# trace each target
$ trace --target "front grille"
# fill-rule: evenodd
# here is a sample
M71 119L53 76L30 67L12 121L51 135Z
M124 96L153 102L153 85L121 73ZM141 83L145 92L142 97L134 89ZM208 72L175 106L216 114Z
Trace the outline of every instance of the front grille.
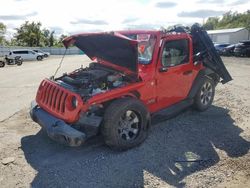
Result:
M52 81L45 79L41 83L37 93L36 100L39 106L43 108L45 110L49 112L53 115L68 122L72 122L75 121L80 110L80 102L82 101L79 95L68 90L58 85ZM75 98L78 100L78 106L73 108L72 103L72 99Z

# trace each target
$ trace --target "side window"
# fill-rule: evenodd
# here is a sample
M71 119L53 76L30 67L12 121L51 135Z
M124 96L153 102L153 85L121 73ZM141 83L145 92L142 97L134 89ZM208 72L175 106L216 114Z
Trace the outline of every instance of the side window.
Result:
M162 65L167 67L174 66L186 63L188 63L189 59L189 51L188 40L186 39L182 39L178 40L168 41L164 44L164 48L162 54Z

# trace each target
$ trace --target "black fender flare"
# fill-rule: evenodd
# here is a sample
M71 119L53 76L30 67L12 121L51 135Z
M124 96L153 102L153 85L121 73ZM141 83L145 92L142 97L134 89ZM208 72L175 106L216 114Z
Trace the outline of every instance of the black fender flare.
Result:
M215 85L216 86L220 80L220 78L218 74L217 74L212 70L208 68L207 68L200 70L195 79L193 82L192 86L190 90L187 98L189 99L193 99L198 91L202 85L204 81L205 77L209 77L210 78L214 81Z
M193 99L203 83L206 75L206 71L207 70L203 69L201 70L200 70L195 79L193 82L192 86L190 90L187 98L189 99Z

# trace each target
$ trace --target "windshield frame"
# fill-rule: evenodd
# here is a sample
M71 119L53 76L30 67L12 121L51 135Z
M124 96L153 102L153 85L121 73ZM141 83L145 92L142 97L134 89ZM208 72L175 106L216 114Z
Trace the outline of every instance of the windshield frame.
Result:
M154 53L157 40L157 36L155 34L149 33L131 33L127 34L122 34L129 38L138 42L138 48L137 46L138 52L138 64L148 65L152 63L152 61ZM149 37L143 40L137 39L140 38L142 36L144 36L142 35L147 36ZM145 52L148 53L149 46L151 49L150 54L144 54ZM139 55L142 55L142 51L141 53L140 50L143 50L143 53L144 57ZM146 56L150 56L150 58L146 58ZM144 48L145 49L140 49L140 48Z

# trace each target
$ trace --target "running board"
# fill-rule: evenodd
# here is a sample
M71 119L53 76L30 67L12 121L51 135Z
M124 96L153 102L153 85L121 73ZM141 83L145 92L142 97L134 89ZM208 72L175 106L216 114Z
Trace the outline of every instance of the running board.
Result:
M156 124L171 118L175 116L181 112L185 109L189 107L193 104L193 99L186 99L167 108L161 110L153 114L152 115L152 124Z

